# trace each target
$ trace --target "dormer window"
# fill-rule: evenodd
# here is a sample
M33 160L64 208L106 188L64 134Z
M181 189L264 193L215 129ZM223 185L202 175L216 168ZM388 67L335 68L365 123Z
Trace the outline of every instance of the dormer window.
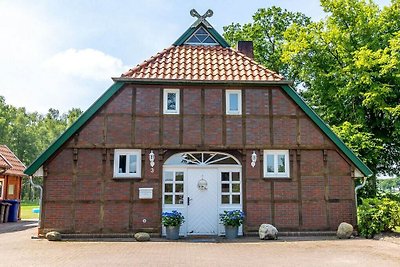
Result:
M218 45L217 41L202 27L200 27L186 40L185 44L194 45L209 45L211 46Z

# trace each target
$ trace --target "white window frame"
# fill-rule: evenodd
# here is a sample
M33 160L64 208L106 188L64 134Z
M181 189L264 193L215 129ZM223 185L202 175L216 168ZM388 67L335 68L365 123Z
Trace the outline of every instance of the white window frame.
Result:
M225 92L226 98L226 114L229 115L241 115L242 113L242 90L226 90L226 94ZM233 94L237 94L238 96L238 111L232 110L231 111L230 104L230 95L232 95Z
M234 170L230 170L224 171L226 170L222 170L219 172L220 176L220 192L220 196L219 205L223 207L227 206L238 205L242 205L243 201L242 196L242 181L241 172L238 170L232 171ZM222 181L222 173L229 173L229 180L227 181ZM229 185L229 189L228 192L222 192L222 188L224 184L225 184ZM239 175L239 181L233 181L233 173L238 173ZM222 203L222 200L223 196L229 196L229 203ZM234 195L239 196L240 202L238 203L233 203L233 196L236 196ZM239 185L239 192L233 192L233 185Z
M140 178L141 176L141 150L139 149L115 149L114 152L114 178ZM129 156L132 155L136 155L137 159L136 166L136 173L129 173ZM118 171L119 165L119 159L121 155L125 155L126 157L126 173L121 173Z
M164 114L179 114L180 106L180 89L164 89L163 92L163 100ZM169 110L168 107L167 103L168 95L169 93L173 93L176 94L176 106L174 110Z
M162 202L165 207L179 207L183 208L186 204L185 197L187 190L186 173L184 170L174 169L168 170L170 169L167 169L163 171L163 197ZM173 173L172 174L172 181L167 181L165 178L167 172ZM177 173L182 173L183 175L183 180L181 181L177 181L176 178ZM172 185L172 192L166 192L165 189L166 184L168 184ZM181 203L175 203L176 197L177 196L182 196L183 202ZM172 198L172 203L165 203L165 197L167 196L171 196ZM182 185L183 189L183 191L181 192L177 192L176 189L176 185Z
M264 150L264 155L263 159L264 163L263 162L264 170L264 178L290 178L290 167L289 154L289 150ZM285 172L278 172L278 155L284 155L285 157ZM267 172L267 156L269 155L273 155L274 157L274 172Z

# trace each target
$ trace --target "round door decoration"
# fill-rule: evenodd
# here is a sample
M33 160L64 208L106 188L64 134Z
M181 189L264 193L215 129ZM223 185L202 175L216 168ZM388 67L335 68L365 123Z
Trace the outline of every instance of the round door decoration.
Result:
M202 180L201 178L198 182L198 189L202 191L208 190L207 189L207 187L208 185L206 180L202 178Z

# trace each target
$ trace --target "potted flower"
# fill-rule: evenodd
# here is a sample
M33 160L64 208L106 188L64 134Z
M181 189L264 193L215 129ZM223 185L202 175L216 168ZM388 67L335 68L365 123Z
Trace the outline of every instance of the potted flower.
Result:
M179 233L180 227L184 221L184 216L179 212L175 210L171 211L173 212L163 212L162 215L162 223L166 228L166 238L171 240L175 240L179 239Z
M224 224L225 228L225 237L228 239L233 239L237 237L238 235L238 229L240 225L242 225L244 218L244 214L242 211L238 210L234 210L232 211L224 211L224 213L220 215L220 221Z

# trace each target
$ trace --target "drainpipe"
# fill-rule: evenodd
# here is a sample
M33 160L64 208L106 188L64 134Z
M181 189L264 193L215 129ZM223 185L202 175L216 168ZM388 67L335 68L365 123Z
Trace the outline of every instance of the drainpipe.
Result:
M363 177L364 181L363 179L363 183L355 187L355 197L356 211L357 213L358 207L358 201L357 194L358 196L357 192L366 185L367 177ZM357 224L358 222L358 215L357 217Z
M33 181L33 177L31 176L30 176L30 180L29 180L31 185L35 188L38 188L40 192L39 199L39 220L38 225L40 229L41 226L41 222L42 206L42 198L43 190L41 186L39 185L34 183Z

